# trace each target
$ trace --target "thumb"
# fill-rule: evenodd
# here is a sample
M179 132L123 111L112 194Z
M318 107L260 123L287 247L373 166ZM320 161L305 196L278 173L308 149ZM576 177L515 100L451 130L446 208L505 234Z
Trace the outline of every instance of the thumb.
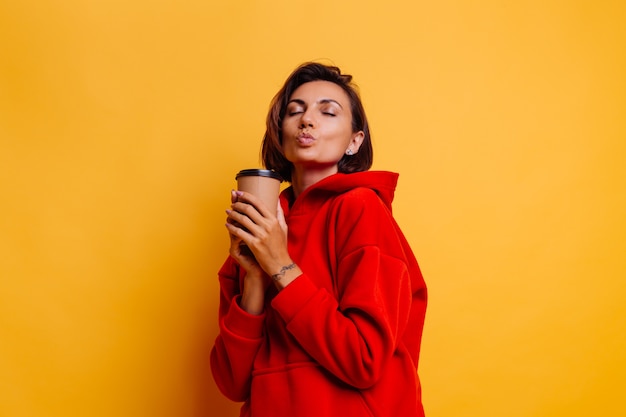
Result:
M284 214L280 201L277 204L277 218L279 225L282 229L286 231L287 230L287 226Z

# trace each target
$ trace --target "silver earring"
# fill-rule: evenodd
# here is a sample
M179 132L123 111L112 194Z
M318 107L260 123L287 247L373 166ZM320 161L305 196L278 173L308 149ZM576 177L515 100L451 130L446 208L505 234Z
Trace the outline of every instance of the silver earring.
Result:
M350 156L353 155L353 151L350 149L349 148L346 152L346 154Z

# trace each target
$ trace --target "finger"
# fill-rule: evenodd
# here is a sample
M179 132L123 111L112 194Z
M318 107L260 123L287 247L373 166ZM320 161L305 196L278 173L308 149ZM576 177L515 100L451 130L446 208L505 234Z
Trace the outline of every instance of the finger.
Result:
M285 219L284 212L281 205L280 200L279 200L277 204L277 218L279 225L281 229L286 230L287 228L286 220Z
M236 210L226 210L227 217L227 223L244 231L251 234L259 233L259 226L247 214L243 214ZM262 219L258 213L257 214L257 220Z
M252 253L248 247L244 245L238 245L233 244L230 248L230 254L244 269L248 270L253 267L258 267L258 264Z
M242 239L234 234L229 230L229 236L231 244L231 246L238 245L242 244Z
M243 229L235 226L230 223L226 223L225 225L229 232L231 237L231 244L234 244L236 242L240 244L242 241L247 244L247 243L246 239L251 236L250 234Z
M258 211L256 207L248 203L241 202L237 202L231 205L232 210L230 211L236 213L231 217L235 220L239 221L239 217L236 215L239 215L252 221L256 225L263 226L266 222L266 218ZM241 219L242 225L244 219Z
M241 224L231 218L227 216L226 221L229 224L236 227L245 230L243 231L247 231ZM231 233L230 234L231 240L234 239L236 239L240 241L241 239Z
M260 213L262 217L271 217L272 213L261 199L252 194L245 192L237 191L236 193L238 197L236 202L240 202L247 203L252 206Z
M234 249L238 250L238 254L242 248L245 248L247 253L254 258L252 251L252 246L255 244L256 238L251 234L244 229L238 228L228 224L226 226L231 236L231 251Z

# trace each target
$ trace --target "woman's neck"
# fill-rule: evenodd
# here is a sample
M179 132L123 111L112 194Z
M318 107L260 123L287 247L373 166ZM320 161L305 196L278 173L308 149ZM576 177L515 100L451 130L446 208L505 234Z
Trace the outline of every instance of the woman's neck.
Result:
M314 169L298 167L294 167L291 177L291 183L295 198L296 198L309 187L323 179L338 172L337 166L335 164L334 166L320 169Z

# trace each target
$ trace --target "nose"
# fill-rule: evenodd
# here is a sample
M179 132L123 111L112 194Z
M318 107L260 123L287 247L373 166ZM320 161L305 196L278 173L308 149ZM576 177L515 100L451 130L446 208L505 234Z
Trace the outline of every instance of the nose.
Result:
M303 113L302 114L300 121L300 129L309 128L307 127L312 128L315 126L315 122L313 118L310 110L308 110Z

